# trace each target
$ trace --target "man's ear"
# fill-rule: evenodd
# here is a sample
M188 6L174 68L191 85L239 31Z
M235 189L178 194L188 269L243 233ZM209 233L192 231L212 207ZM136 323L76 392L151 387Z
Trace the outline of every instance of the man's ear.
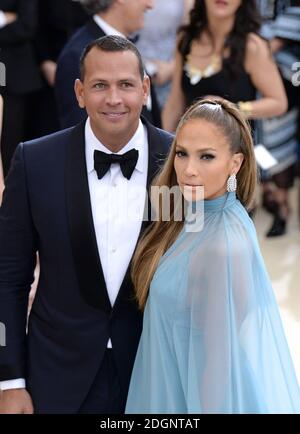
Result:
M80 108L85 108L84 92L83 88L83 84L80 79L77 79L75 80L74 89L78 103Z
M147 103L148 97L150 93L150 79L148 75L145 75L143 81L143 105L146 105Z

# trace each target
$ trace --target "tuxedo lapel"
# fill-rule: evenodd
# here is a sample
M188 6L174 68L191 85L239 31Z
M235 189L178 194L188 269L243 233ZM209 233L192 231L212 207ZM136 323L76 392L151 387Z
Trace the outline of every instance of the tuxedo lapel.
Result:
M137 242L138 242L145 229L151 224L151 206L149 193L149 189L153 180L158 173L165 160L173 138L170 134L169 137L169 143L166 142L166 136L162 132L162 131L156 128L143 117L141 119L147 129L148 145L148 163L147 186L147 192L148 192L146 200L147 201L146 210L148 210L148 219L143 221L142 224L140 234ZM131 280L130 275L130 263L120 288L117 298L113 307L115 309L120 300L124 299L127 301L133 297Z
M72 249L75 267L82 296L86 302L96 308L101 309L109 313L111 308L98 250L92 214L89 189L87 175L85 151L85 142L84 127L85 123L82 123L74 128L68 149L67 165L66 170L66 186L67 206Z

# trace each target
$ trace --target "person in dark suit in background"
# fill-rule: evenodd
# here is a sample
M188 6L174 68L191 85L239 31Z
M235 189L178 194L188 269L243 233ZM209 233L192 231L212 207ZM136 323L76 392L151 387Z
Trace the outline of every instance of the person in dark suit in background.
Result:
M72 0L38 0L38 25L34 43L37 59L43 80L43 85L42 89L34 94L31 100L30 132L27 137L31 139L57 131L59 128L59 122L54 90L55 77L56 71L56 62L63 48L69 39L89 18L80 2Z
M0 206L1 206L3 190L4 190L4 184L3 167L2 163L1 150L0 153ZM2 126L3 108L3 99L1 95L0 96L0 143L1 141Z
M90 18L80 3L73 0L39 0L39 21L35 41L35 45L41 69L45 78L49 85L54 86L55 79L56 63L60 53L65 45L73 34Z
M0 388L4 390L0 405L0 413L123 413L132 369L142 326L142 316L136 305L129 269L131 259L138 239L149 222L143 219L146 201L146 190L167 154L173 137L139 117L149 91L149 79L144 73L141 57L135 46L128 39L117 36L107 36L88 44L81 59L81 79L76 81L76 96L81 107L85 107L89 116L87 120L66 130L19 145L7 180L0 212L0 321L7 329L6 347L0 347ZM40 258L41 272L35 299L30 313L27 337L26 328L28 296L33 277L37 250Z
M63 50L58 60L55 85L57 105L59 113L60 124L62 128L67 128L86 118L86 111L79 108L76 102L73 89L75 80L79 77L79 62L80 56L85 46L93 40L106 35L119 35L127 37L142 28L144 24L144 12L153 7L153 0L129 0L125 2L118 0L81 0L81 2L92 16L90 20L80 29L76 32L66 45ZM151 86L151 99L143 111L143 115L156 126L160 127L161 123L160 112L154 90Z
M1 151L3 162L4 175L6 175L9 169L12 156L19 142L25 139L26 131L26 116L28 112L28 98L31 93L41 88L42 83L35 57L32 42L37 26L37 0L0 0L0 8L2 20L0 26L0 61L5 65L6 71L6 85L0 88L0 92L4 99L3 127L1 143Z

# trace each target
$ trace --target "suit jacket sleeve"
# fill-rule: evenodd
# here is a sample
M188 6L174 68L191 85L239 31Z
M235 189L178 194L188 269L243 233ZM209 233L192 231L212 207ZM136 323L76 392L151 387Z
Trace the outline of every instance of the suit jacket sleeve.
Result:
M33 38L37 25L37 0L19 0L17 10L10 10L10 12L15 12L17 15L17 20L11 23L0 29L0 46L5 47L11 45L18 44L25 41L30 40Z
M21 377L25 378L26 370L26 325L27 319L28 297L33 278L34 269L36 261L37 237L32 220L26 182L26 177L24 161L24 149L22 143L17 149L10 172L6 180L6 189L4 193L2 205L0 209L0 323L4 324L6 335L5 346L0 346L0 381Z

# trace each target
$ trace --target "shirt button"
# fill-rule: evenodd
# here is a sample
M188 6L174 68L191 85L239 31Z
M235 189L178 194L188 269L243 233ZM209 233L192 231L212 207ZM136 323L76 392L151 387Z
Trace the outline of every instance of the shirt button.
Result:
M112 252L113 254L117 252L115 251L118 249L114 248L111 250L111 254Z

